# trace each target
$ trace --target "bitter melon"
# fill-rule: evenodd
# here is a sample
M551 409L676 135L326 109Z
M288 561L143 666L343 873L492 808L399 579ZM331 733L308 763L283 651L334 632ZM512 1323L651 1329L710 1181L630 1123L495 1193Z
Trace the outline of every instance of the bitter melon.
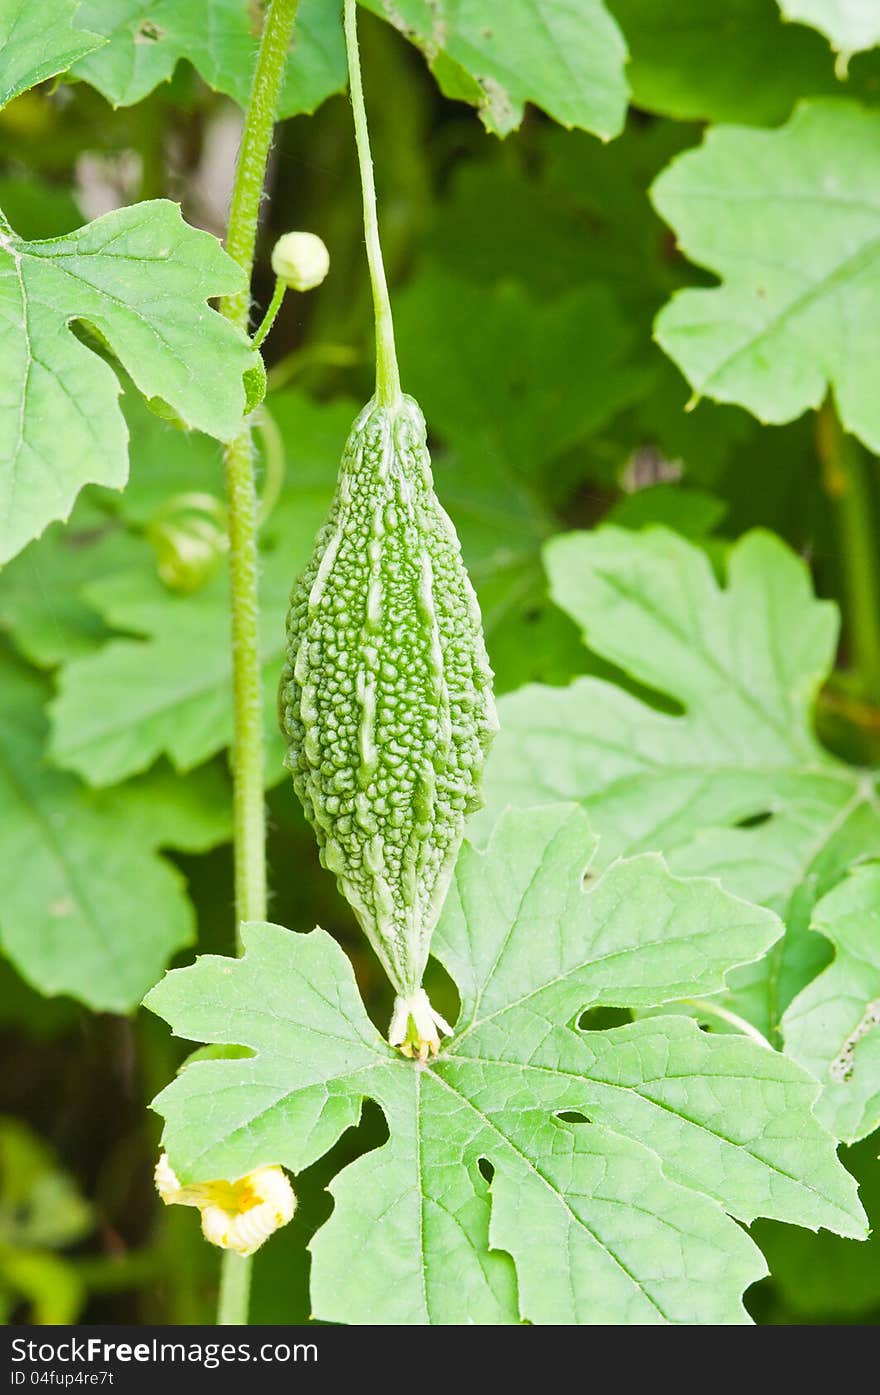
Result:
M454 526L435 495L422 413L413 399L402 395L389 406L372 399L355 422L343 455L335 497L311 558L293 592L287 625L287 657L279 692L280 719L296 791L317 834L324 865L333 872L398 993L397 1022L390 1037L401 1036L410 1011L417 1022L427 1004L420 988L431 936L446 893L467 816L479 807L482 768L497 722L478 604L462 560Z

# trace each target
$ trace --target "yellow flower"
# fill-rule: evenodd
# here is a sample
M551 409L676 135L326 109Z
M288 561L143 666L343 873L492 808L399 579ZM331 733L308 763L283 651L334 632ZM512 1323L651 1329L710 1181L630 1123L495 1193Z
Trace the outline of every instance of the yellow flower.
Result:
M155 1169L155 1184L164 1204L184 1204L200 1209L203 1235L211 1243L244 1256L253 1254L275 1230L288 1223L294 1215L296 1199L286 1174L277 1165L262 1167L232 1182L220 1180L181 1186L166 1156L163 1152Z

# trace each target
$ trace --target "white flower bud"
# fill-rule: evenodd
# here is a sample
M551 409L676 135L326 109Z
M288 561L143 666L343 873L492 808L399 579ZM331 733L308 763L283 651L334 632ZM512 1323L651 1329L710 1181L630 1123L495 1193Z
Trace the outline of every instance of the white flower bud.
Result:
M272 268L276 276L288 287L300 292L312 289L322 283L328 273L330 261L328 249L320 237L310 232L291 232L282 236L274 246L271 259Z

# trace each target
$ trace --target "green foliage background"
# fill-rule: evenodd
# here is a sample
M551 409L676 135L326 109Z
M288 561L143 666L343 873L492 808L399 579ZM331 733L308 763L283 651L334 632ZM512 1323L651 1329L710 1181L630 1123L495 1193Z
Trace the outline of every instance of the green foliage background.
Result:
M830 673L807 662L801 703L827 753L862 768L880 755L880 508L875 365L880 351L879 35L840 32L815 18L821 1L590 0L590 39L576 38L582 69L562 82L553 51L512 46L490 84L478 34L437 51L418 4L396 6L413 43L380 19L381 0L369 0L360 31L403 382L426 412L439 495L455 521L481 604L499 694L591 676L668 715L680 693L627 661L565 598L559 535L611 522L630 536L659 523L687 538L709 577L724 578L733 543L752 528L772 530L806 561L818 597L838 603L844 620ZM161 1023L134 1006L170 963L233 948L228 753L231 723L221 450L236 404L198 397L199 372L210 378L212 335L187 341L195 386L155 380L135 351L60 325L72 355L87 354L110 399L108 360L115 355L160 410L152 413L124 375L121 405L129 438L130 480L122 493L124 432L106 399L102 458L90 474L76 437L68 442L69 499L30 530L62 516L0 569L0 940L0 1029L5 1067L0 1085L0 1313L43 1321L211 1321L217 1258L201 1241L194 1213L160 1207L151 1184L160 1124L145 1108L186 1054ZM272 295L268 250L292 226L319 232L331 249L331 276L316 294L288 297L266 347L270 388L260 444L267 513L261 532L272 918L282 925L326 928L345 946L373 1020L387 1020L390 992L332 884L282 770L273 717L287 594L328 504L347 427L372 388L372 332L354 151L336 6L307 0L274 148L255 291L261 309ZM58 54L28 50L0 87L0 206L23 242L66 235L103 210L161 196L180 201L186 221L220 234L253 45L245 0L57 3ZM879 1247L760 1221L751 1228L772 1270L746 1297L759 1323L874 1323L880 1315ZM377 1106L367 1103L361 1123L299 1178L296 1221L260 1253L251 1320L301 1323L309 1318L307 1241L330 1212L329 1178L388 1134ZM752 879L741 893L773 905L806 937L814 900L876 847L876 819L840 851L833 876L792 909ZM876 1135L841 1151L876 1227L880 1222ZM205 8L234 18L221 51L203 42ZM832 960L828 923L790 997ZM575 790L564 797L596 795L595 829L616 853L617 823L601 817L603 791ZM677 870L718 873L715 865L657 841ZM456 990L436 963L431 995L454 1018ZM776 796L773 770L756 808L730 811L730 822L762 818ZM880 947L874 937L864 994L880 994ZM859 883L876 926L880 887L871 873ZM203 279L195 298L226 289L194 251ZM845 437L823 401L833 385ZM226 345L239 377L247 350ZM176 414L214 437L165 420ZM498 0L483 27L504 21Z

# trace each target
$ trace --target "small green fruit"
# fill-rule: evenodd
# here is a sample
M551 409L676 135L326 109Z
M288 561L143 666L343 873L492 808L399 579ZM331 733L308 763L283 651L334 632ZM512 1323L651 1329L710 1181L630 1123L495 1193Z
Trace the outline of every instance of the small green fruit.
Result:
M344 453L335 498L311 559L293 591L287 627L287 657L279 693L280 719L296 791L317 834L324 866L333 871L402 1000L410 1002L420 986L432 931L439 917L468 816L481 806L481 769L498 724L478 604L461 557L458 538L434 491L422 413L413 399L403 396L394 407L370 401L355 423Z

